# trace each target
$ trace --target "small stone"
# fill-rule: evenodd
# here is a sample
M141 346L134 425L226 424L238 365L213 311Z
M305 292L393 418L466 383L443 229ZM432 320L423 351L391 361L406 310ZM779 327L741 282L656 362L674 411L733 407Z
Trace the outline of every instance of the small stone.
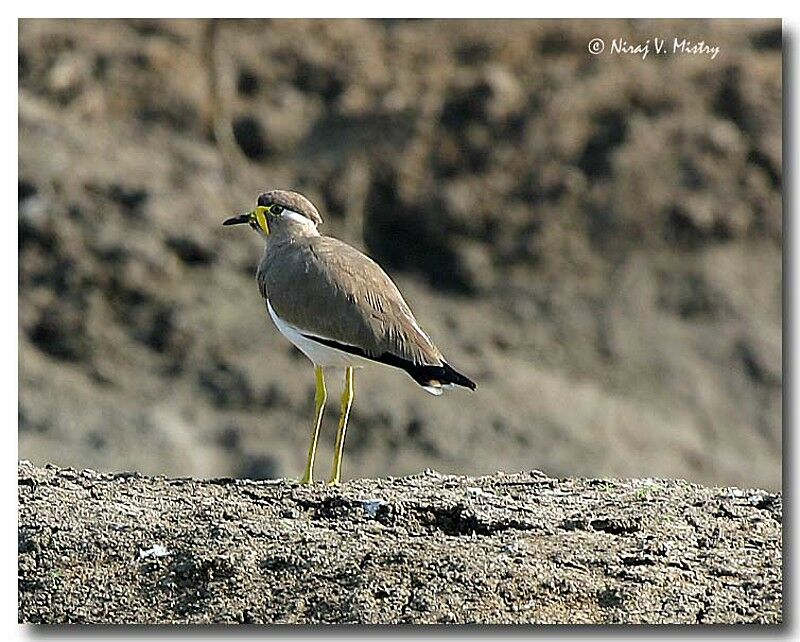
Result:
M151 548L145 550L140 548L139 555L139 559L145 559L151 557L159 558L168 555L169 553L168 549L162 545L158 544L154 544Z
M381 507L386 503L379 499L368 499L362 501L362 507L364 511L368 516L372 518L376 517L378 512Z

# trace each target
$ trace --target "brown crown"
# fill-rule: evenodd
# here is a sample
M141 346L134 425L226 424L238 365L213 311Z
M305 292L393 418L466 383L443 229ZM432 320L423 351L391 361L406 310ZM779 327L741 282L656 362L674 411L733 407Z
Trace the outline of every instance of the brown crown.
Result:
M271 190L258 195L257 206L268 206L276 204L305 216L312 221L317 226L324 222L316 207L305 197L297 192L285 190Z

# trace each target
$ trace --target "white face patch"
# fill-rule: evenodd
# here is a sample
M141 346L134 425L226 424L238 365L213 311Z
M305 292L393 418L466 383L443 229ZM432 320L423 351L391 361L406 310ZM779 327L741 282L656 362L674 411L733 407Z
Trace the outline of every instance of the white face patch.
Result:
M282 213L282 217L287 218L292 221L300 224L309 226L312 228L316 229L316 226L312 220L296 212L289 209L284 209Z

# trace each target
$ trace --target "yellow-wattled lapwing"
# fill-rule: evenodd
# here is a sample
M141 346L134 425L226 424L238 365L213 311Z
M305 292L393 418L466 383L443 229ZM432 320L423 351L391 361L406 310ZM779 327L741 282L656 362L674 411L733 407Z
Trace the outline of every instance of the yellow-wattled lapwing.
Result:
M265 239L265 250L257 270L257 283L269 314L279 331L314 363L316 378L315 415L303 483L312 483L315 453L326 396L324 367L345 368L345 381L330 484L340 482L343 447L349 412L354 396L353 369L377 363L405 370L425 391L435 395L454 385L475 389L475 383L451 367L418 323L397 287L376 262L346 243L318 232L322 219L316 207L300 193L274 189L259 195L256 209L224 221L223 225L247 224Z

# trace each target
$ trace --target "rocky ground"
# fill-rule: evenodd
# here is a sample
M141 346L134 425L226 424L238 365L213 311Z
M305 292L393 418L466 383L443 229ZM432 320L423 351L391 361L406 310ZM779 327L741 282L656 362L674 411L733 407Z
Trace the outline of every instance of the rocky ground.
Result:
M37 623L671 623L780 623L782 619L782 495L763 491L705 487L674 480L555 479L537 472L471 478L428 472L416 476L350 482L338 488L301 486L293 482L220 479L203 481L34 466L24 461L19 467L19 621Z
M299 188L319 204L325 231L363 248L385 265L448 360L478 382L478 391L430 398L405 375L382 369L358 378L344 474L351 477L408 474L428 467L463 473L540 469L554 476L680 477L709 484L781 488L781 188L781 36L780 21L21 21L19 31L19 236L20 456L36 462L155 474L265 478L298 475L303 465L313 398L313 370L270 325L253 281L260 243L248 231L220 227L223 218L251 207L258 192L271 187ZM718 58L588 55L591 37L641 39L679 35L720 45ZM327 417L320 459L329 459L335 419ZM340 383L330 381L332 415Z

